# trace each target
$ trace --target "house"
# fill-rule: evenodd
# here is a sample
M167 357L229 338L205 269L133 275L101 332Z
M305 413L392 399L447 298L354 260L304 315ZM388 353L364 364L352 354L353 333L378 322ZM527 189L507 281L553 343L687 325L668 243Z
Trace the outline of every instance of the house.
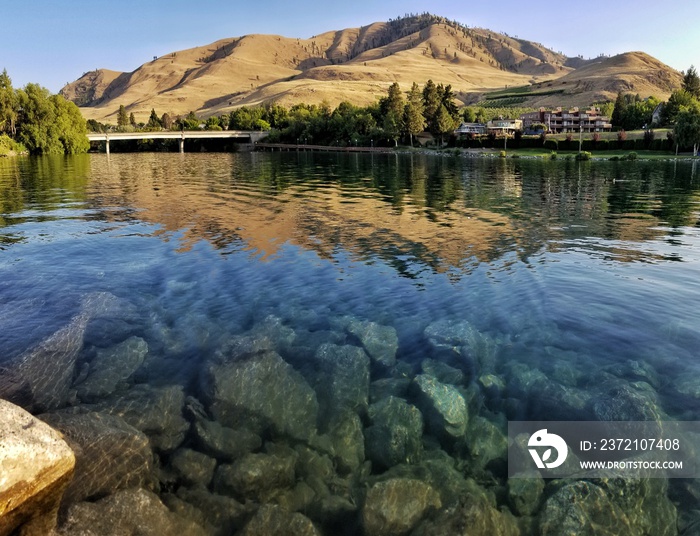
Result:
M520 116L525 129L529 129L530 126L537 123L543 124L547 126L548 131L555 133L568 132L598 132L611 131L612 127L609 117L603 116L598 108L590 108L586 110L581 110L577 107L570 109L564 109L560 107L553 110L549 110L542 108L537 111L524 114Z
M486 125L481 123L461 123L459 127L453 133L458 136L468 134L481 135L486 133Z
M520 119L495 119L488 122L486 126L489 133L501 134L505 133L510 134L523 129L523 121Z

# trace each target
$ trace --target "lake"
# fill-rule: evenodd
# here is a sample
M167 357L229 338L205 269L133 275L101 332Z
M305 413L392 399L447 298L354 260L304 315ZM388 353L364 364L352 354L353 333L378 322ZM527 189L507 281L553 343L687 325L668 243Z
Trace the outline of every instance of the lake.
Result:
M671 534L700 527L696 504L700 487L695 479L569 480L507 479L507 421L591 421L700 420L700 178L693 162L582 162L392 154L322 154L289 152L225 154L127 154L0 160L0 395L39 415L81 449L76 477L65 495L62 522L67 530L89 525L91 507L110 527L154 522L156 511L181 532L196 534L276 534L286 526L297 534L565 534L571 519L593 519L610 533ZM147 495L151 509L125 521L118 507Z

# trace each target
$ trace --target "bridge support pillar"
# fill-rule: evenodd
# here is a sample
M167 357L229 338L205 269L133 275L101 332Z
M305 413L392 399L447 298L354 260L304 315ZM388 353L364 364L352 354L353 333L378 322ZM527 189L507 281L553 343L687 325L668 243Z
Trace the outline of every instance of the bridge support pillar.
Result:
M179 151L180 153L184 153L184 142L185 140L184 133L183 133L179 143Z
M109 155L110 153L110 144L109 137L107 134L106 139L106 154Z

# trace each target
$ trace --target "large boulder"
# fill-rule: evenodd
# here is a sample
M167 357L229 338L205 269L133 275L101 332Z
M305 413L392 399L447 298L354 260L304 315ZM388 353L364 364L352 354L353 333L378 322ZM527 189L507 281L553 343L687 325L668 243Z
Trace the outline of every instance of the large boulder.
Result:
M95 497L100 497L128 487L141 487L151 482L152 477L153 455L148 438L119 417L95 412L81 413L74 413L70 411L60 411L39 415L40 419L61 432L76 455L76 467L74 477L65 493L63 504L67 505Z
M414 463L420 459L422 451L423 419L420 411L414 406L402 399L391 396L369 407L369 415L371 424L365 431L365 451L367 456L377 468L388 468L400 463Z
M192 427L195 442L198 448L220 460L229 462L258 449L262 446L262 440L259 435L242 426L235 429L226 427L217 422L202 418L197 418Z
M58 536L96 535L105 536L120 536L130 534L142 536L207 536L207 532L199 525L172 512L162 503L156 495L143 489L131 489L120 491L95 502L83 502L72 505L67 512L63 523L57 532Z
M63 493L73 474L75 463L75 456L60 434L46 424L19 407L0 399L0 535L11 534L22 525L21 534L28 535L50 533L56 523L56 515Z
M367 493L362 513L363 523L367 536L400 536L410 532L430 509L439 509L441 505L439 494L429 485L419 480L413 479L396 478L375 484Z
M85 380L77 386L78 397L85 402L92 402L110 395L116 390L120 383L126 381L143 363L149 347L145 341L138 337L132 337L119 344L105 349L98 349L89 367L89 371Z
M217 421L228 427L246 426L260 434L269 432L275 436L285 435L296 439L307 440L316 433L318 406L316 394L301 375L272 350L258 353L228 360L209 362L202 375L202 387L204 396L209 402L209 409Z

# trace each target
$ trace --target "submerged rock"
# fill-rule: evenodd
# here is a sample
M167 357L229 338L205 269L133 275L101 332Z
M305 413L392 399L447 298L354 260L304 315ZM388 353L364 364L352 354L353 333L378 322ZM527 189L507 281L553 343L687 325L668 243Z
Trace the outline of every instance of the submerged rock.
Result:
M330 431L329 434L332 444L333 453L338 469L339 473L344 474L353 472L359 469L365 460L365 439L363 433L362 423L358 415L354 413L349 413L342 417Z
M373 361L387 367L393 366L396 362L396 353L398 349L398 336L395 328L368 321L363 321L353 317L343 317L338 322L346 331L354 336L358 339Z
M152 387L143 383L132 388L123 395L106 400L95 407L101 412L119 416L129 424L147 435L155 449L166 452L176 449L183 441L186 433L191 425L183 416L185 397L183 387L178 385L162 387Z
M423 419L419 410L402 399L391 396L369 407L369 417L372 424L365 430L365 451L368 458L379 468L388 468L401 463L414 463L420 459L422 451Z
M424 359L421 363L421 368L424 373L435 378L439 381L446 384L459 385L465 383L465 376L462 371L440 361L431 359Z
M84 502L72 505L65 514L65 520L58 531L58 536L87 535L97 534L104 536L134 534L141 536L204 536L208 534L201 526L170 511L159 499L156 495L143 489L131 489L118 492L93 503Z
M247 455L232 464L223 464L218 467L214 479L214 489L220 493L231 496L239 500L255 500L263 503L284 489L289 488L295 481L296 454L293 450L291 456L280 456L261 453Z
M96 356L90 364L88 375L84 382L77 386L78 397L84 402L92 402L112 394L120 383L126 380L143 364L148 348L147 342L138 337L132 337L119 344L107 349L99 349Z
M507 461L508 441L505 432L495 424L482 416L477 416L472 419L470 419L466 435L466 445L472 459L476 467L482 469L495 460L501 460L504 465Z
M458 504L440 512L434 519L427 520L420 524L411 535L414 536L442 536L446 535L455 536L517 536L521 533L516 520L507 510L500 511L496 508L495 501L472 481L468 482L468 490L461 496Z
M208 489L200 487L193 488L181 487L177 490L176 497L166 497L165 500L170 508L193 520L201 525L203 520L207 523L219 529L216 534L226 535L233 534L242 527L255 510L253 503L242 505L233 498L212 493Z
M313 361L317 365L316 390L322 410L328 421L332 422L340 415L346 412L352 412L363 413L367 410L369 394L370 360L365 351L358 347L349 345L339 346L332 344L322 344L316 352Z
M286 435L296 439L308 439L315 434L318 412L318 403L315 393L302 376L274 352L266 351L239 359L220 363L214 362L209 364L203 374L202 385L205 396L210 401L209 408L214 417L226 427L248 426L255 432L262 433L269 430L274 435Z
M628 383L623 381L607 382L600 387L601 393L592 398L590 405L592 412L597 420L608 421L656 421L663 420L663 413L658 404L656 392L645 382Z
M170 460L170 465L179 479L186 485L193 486L199 485L204 487L208 486L212 479L217 465L216 460L202 453L186 448L182 448L174 452Z
M523 474L516 478L509 478L507 482L507 488L509 504L514 513L523 516L531 516L538 510L541 502L545 484L544 480L538 472L531 472L533 473Z
M65 406L70 397L70 389L77 359L82 348L86 327L91 319L103 315L117 314L122 307L123 302L110 293L97 292L90 294L83 298L80 312L71 319L70 323L31 349L0 368L0 397L17 404L34 413L44 412Z
M61 432L76 455L76 465L74 477L65 493L63 504L66 505L92 498L106 495L121 489L132 487L141 487L151 481L152 476L153 456L148 438L119 417L95 412L77 414L65 411L39 415L42 420Z
M629 519L619 506L615 504L599 486L587 481L579 481L564 486L547 500L540 514L540 520L539 529L542 536L586 535L597 536L602 535L617 536L623 534L641 534L632 531Z
M223 461L232 461L244 455L259 449L262 445L262 440L260 436L246 428L242 427L235 429L224 427L219 422L202 419L197 419L193 426L195 442L200 449Z
M299 513L290 513L278 506L266 504L261 507L256 514L241 532L241 536L315 536L320 536L320 532L316 528L310 519Z
M56 525L56 515L64 491L72 476L75 465L75 456L60 434L46 424L19 407L0 399L0 534L49 534Z
M429 426L437 435L454 439L460 438L465 434L469 420L469 416L466 401L462 395L454 386L441 383L434 378L425 374L414 377L414 384L417 389L419 404L425 415Z
M398 536L406 534L417 525L417 524L430 509L439 509L441 505L440 497L432 487L419 480L412 479L396 478L375 484L367 493L362 513L363 523L367 536Z

